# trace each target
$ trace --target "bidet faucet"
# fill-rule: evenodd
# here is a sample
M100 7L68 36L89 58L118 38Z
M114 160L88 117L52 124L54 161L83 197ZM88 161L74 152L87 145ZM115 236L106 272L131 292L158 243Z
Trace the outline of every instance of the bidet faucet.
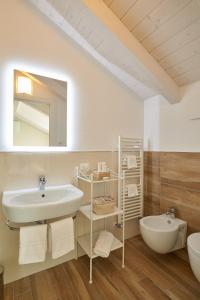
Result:
M46 181L46 177L42 175L43 176L39 176L39 189L41 190L45 190Z
M168 208L167 209L166 215L168 215L173 218L175 218L176 214L176 209L172 207Z

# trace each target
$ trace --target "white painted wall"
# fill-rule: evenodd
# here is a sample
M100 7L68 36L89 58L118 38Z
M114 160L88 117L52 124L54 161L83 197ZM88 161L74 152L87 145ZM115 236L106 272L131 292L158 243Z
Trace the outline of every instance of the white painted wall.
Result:
M147 149L152 149L150 150L155 151L159 148L160 142L160 96L156 96L149 99L145 101L144 108L144 138L145 136L144 143L144 148Z
M145 101L144 108L145 115L144 130L145 150L154 151L163 151L196 152L200 152L200 140L199 136L200 130L200 81L197 82L181 88L181 101L176 104L170 104L161 97L155 97Z
M110 167L113 161L111 152L98 152L101 150L117 148L118 135L143 137L143 102L102 67L69 40L40 14L35 11L25 0L7 0L1 1L0 18L1 22L0 31L0 40L2 41L0 49L0 148L10 146L12 141L12 131L13 117L11 109L13 101L13 86L12 69L19 69L49 77L54 77L68 82L68 138L69 150L80 150L81 152L57 153L0 153L0 194L6 190L34 187L38 185L38 175L46 174L48 185L65 184L74 180L75 168L81 162L89 162L93 168L98 161L106 161ZM24 266L18 265L19 234L8 230L2 211L0 208L0 263L5 266L5 281L9 282L65 261L73 256L73 252L57 260L52 260L49 256L44 263ZM80 224L81 229L86 227L86 221ZM94 152L82 152L88 149L98 150ZM135 230L134 223L130 223L131 230Z
M68 145L69 150L111 150L116 144L118 134L129 136L141 137L143 134L143 102L135 95L95 61L74 44L71 40L67 40L61 31L52 25L48 20L26 1L8 0L1 3L0 17L1 21L0 32L0 39L5 42L1 43L0 56L0 144L1 148L12 144L12 136L11 132L12 126L10 112L8 105L12 103L12 68L25 70L30 72L60 79L68 81ZM8 22L8 18L13 22Z

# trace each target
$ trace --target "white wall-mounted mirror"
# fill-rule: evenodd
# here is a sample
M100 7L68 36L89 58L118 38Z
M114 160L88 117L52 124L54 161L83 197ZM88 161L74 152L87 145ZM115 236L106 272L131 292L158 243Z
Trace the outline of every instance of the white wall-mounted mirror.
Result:
M18 70L14 70L14 87L13 132L13 146L38 146L47 147L51 146L58 147L63 147L67 146L67 82L62 81L34 74Z

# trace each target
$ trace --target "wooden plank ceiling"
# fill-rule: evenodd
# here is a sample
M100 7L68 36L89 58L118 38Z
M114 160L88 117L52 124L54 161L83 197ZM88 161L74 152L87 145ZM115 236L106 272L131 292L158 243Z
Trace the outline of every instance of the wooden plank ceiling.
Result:
M103 0L105 3L127 28L156 60L160 65L179 86L191 83L200 80L200 0Z

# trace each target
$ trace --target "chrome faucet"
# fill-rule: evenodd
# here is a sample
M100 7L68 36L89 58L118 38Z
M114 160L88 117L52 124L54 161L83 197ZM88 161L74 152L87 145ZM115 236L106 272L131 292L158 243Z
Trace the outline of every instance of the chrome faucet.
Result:
M170 216L171 218L175 218L176 216L176 209L172 207L168 208L167 209L166 215Z
M46 177L44 176L39 176L39 189L41 190L45 190L46 181Z

